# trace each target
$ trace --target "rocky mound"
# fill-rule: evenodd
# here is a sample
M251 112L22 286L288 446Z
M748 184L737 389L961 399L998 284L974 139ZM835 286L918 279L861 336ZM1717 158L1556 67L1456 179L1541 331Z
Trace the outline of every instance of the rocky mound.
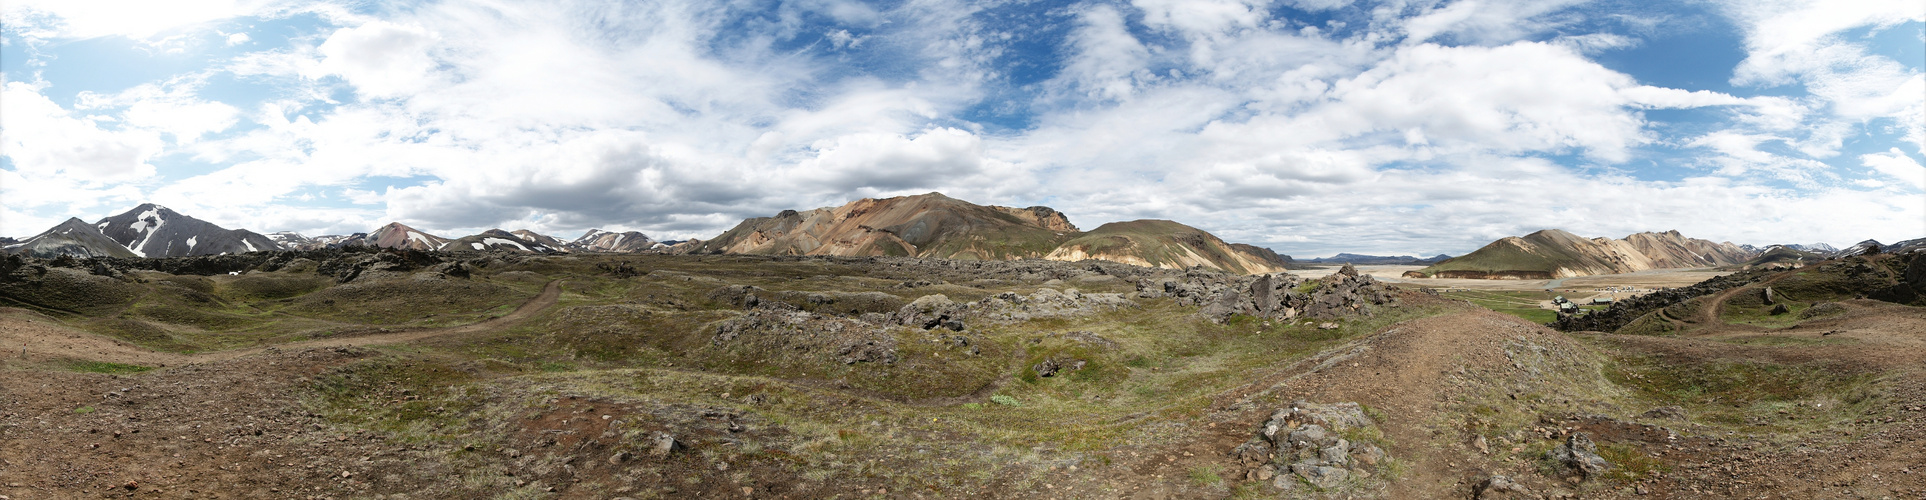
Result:
M43 258L52 258L65 255L79 258L98 257L139 257L135 253L100 232L96 226L88 224L77 218L71 218L66 221L25 241L6 246L4 252Z
M1233 276L1216 273L1192 271L1178 277L1152 277L1138 281L1139 297L1173 297L1181 304L1202 306L1200 313L1215 322L1222 322L1235 315L1244 315L1275 319L1292 319L1302 316L1319 319L1373 315L1378 307L1396 307L1398 289L1357 272L1354 267L1346 265L1338 272L1318 280L1306 282L1291 274L1269 274L1254 276Z
M897 360L896 337L877 325L844 317L806 312L772 305L781 303L769 302L741 316L723 321L716 329L711 342L712 346L748 352L775 353L798 353L844 364L867 363L891 364Z
M1464 256L1453 258L1421 270L1407 273L1409 277L1496 279L1550 279L1603 274L1613 274L1665 268L1712 267L1742 264L1756 254L1731 243L1719 243L1683 237L1677 231L1637 233L1623 239L1595 238L1587 239L1556 228L1532 233L1523 237L1506 237Z
M1277 410L1260 428L1254 437L1232 450L1230 454L1249 470L1246 480L1267 481L1278 490L1291 491L1309 488L1328 493L1345 489L1362 480L1380 475L1388 457L1379 444L1366 440L1352 441L1344 436L1382 436L1372 419L1354 402L1325 404L1297 401L1289 408Z

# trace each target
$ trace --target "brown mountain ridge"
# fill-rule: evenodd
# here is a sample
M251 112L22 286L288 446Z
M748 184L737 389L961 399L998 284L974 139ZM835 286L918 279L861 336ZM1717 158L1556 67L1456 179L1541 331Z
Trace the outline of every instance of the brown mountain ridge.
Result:
M826 207L804 211L786 210L773 217L750 218L716 237L686 249L691 252L784 255L889 256L975 260L1010 260L1031 258L1067 261L1095 259L1165 268L1203 267L1241 273L1282 272L1289 264L1289 258L1259 247L1229 244L1206 232L1171 221L1143 220L1107 224L1094 231L1082 232L1059 211L1041 206L1022 208L979 205L935 193L879 199L862 198L839 207Z
M1604 274L1626 273L1655 269L1709 267L1743 264L1758 254L1729 242L1720 243L1685 237L1675 230L1660 233L1646 232L1629 235L1622 239L1586 238L1558 229L1546 229L1520 237L1506 237L1493 242L1474 252L1444 261L1421 270L1407 273L1409 277L1496 279L1551 279Z

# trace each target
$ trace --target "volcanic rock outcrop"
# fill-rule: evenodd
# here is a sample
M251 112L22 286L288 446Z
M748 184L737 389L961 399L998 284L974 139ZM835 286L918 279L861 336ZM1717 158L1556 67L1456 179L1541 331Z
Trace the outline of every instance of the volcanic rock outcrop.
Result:
M1251 468L1245 479L1270 482L1277 488L1289 491L1307 485L1323 491L1336 490L1353 483L1352 479L1375 476L1389 455L1375 443L1348 440L1345 435L1369 435L1375 424L1357 403L1318 404L1300 401L1287 408L1276 411L1250 440L1230 452L1243 466Z
M1138 280L1139 297L1174 297L1179 304L1203 306L1199 314L1220 323L1237 314L1282 320L1304 317L1327 319L1372 315L1381 307L1396 307L1398 289L1357 272L1352 266L1347 265L1329 276L1307 282L1292 274L1267 274L1251 276L1235 276L1205 271L1190 271L1179 277L1154 276Z
M1676 231L1636 233L1623 239L1585 238L1557 229L1549 229L1532 233L1523 237L1508 237L1495 241L1472 253L1445 261L1418 271L1407 273L1407 277L1495 279L1548 279L1633 272L1653 269L1707 267L1742 264L1756 254L1729 242L1721 243L1684 237Z

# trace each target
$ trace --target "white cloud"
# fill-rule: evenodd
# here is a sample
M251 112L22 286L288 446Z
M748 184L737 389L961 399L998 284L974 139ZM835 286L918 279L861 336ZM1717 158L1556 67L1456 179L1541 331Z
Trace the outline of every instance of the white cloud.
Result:
M1859 157L1863 165L1921 191L1926 191L1926 168L1897 148L1892 148L1884 154L1866 154Z
M242 2L234 0L172 0L163 2L139 0L15 0L7 2L0 12L8 30L36 38L89 38L118 35L138 39L145 39L171 30L237 16L258 8L260 2Z
M101 128L96 120L77 116L40 94L41 87L23 82L6 82L0 98L6 105L0 108L0 145L22 175L39 178L67 175L80 177L91 181L132 180L152 176L156 169L147 161L161 149L162 144L157 134ZM28 192L17 185L8 189L10 193ZM11 204L21 198L9 198Z
M75 99L77 109L95 111L122 110L119 117L128 126L153 130L168 134L176 144L191 144L207 134L226 130L236 124L239 111L228 104L203 100L195 94L200 82L181 80L160 84L142 84L112 95L106 95L83 91Z
M1464 251L1492 238L1551 226L1605 237L1675 227L1691 235L1761 243L1789 239L1853 242L1922 217L1915 177L1887 178L1919 169L1913 157L1894 152L1860 156L1850 171L1877 178L1840 179L1839 151L1870 130L1893 124L1926 141L1905 115L1918 104L1919 74L1837 34L1853 26L1891 26L1878 14L1819 24L1846 28L1775 27L1772 9L1741 23L1751 34L1788 32L1799 50L1753 47L1742 85L1803 84L1811 95L1749 97L1652 86L1590 60L1602 51L1637 45L1645 35L1586 30L1602 15L1569 1L1287 1L1352 23L1271 19L1278 1L1138 1L1065 7L1003 23L976 14L999 4L925 1L883 9L840 0L763 3L670 1L627 4L510 1L437 3L357 15L346 7L304 6L337 26L280 47L242 33L222 34L241 53L219 69L277 89L268 102L217 102L183 79L88 94L62 110L29 85L26 99L6 94L4 145L17 170L0 170L1 225L47 215L62 197L109 205L152 200L256 230L364 231L392 219L452 236L497 225L561 234L596 226L645 230L656 236L706 238L748 216L931 190L982 203L1052 205L1086 226L1139 217L1175 219L1242 241L1358 251ZM184 27L83 27L90 22L17 24L18 8L8 10L9 30L180 38ZM1655 127L1646 110L1711 107L1712 131ZM122 181L90 184L66 168L120 172ZM155 179L148 163L213 169ZM39 120L63 132L42 139L17 120ZM347 206L313 211L284 203L296 199ZM1033 22L1072 22L1061 38ZM281 8L239 5L231 13ZM189 18L219 19L215 8Z
M814 157L800 162L791 170L794 181L834 192L855 192L859 190L890 191L925 189L929 186L946 185L952 180L971 176L979 172L983 161L981 139L968 132L952 128L937 128L909 137L899 134L876 133L854 134L823 140L812 146L819 153Z
M1402 22L1407 37L1404 41L1411 44L1423 43L1447 35L1469 43L1490 44L1501 44L1513 42L1560 25L1562 20L1544 18L1551 14L1590 0L1459 0L1433 8Z
M1123 15L1111 6L1099 5L1084 9L1078 13L1078 26L1069 42L1074 51L1069 63L1063 68L1060 78L1086 96L1099 99L1116 100L1126 99L1136 92L1140 80L1148 77L1143 71L1149 59L1148 50L1126 29Z
M1877 0L1850 2L1832 2L1816 0L1783 0L1768 2L1742 1L1725 4L1744 29L1747 57L1734 70L1732 84L1766 87L1800 84L1815 98L1826 106L1828 114L1842 121L1863 123L1875 119L1891 119L1901 128L1903 137L1915 145L1915 151L1926 154L1926 98L1926 77L1921 70L1869 51L1865 40L1846 39L1843 33L1857 28L1886 29L1905 24L1926 22L1926 6L1911 0Z
M374 21L360 26L338 30L317 48L322 60L308 76L338 75L352 84L365 95L376 97L393 97L419 91L427 87L429 74L437 65L427 52L438 37L418 24L400 24L383 21Z
M1627 76L1607 69L1560 46L1533 42L1521 42L1498 47L1444 47L1428 44L1399 48L1394 56L1360 75L1333 83L1330 102L1292 119L1294 132L1335 140L1380 131L1421 130L1430 143L1441 147L1484 149L1509 152L1581 149L1593 157L1614 162L1626 159L1627 149L1645 141L1642 120L1624 108L1634 101L1622 92L1648 93Z

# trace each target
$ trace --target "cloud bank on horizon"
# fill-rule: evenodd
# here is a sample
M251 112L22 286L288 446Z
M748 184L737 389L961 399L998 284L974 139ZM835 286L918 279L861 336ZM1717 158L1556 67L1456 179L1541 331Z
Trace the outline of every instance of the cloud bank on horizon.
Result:
M1500 236L1556 227L1592 237L1677 229L1689 236L1756 244L1910 239L1926 235L1926 8L1918 1L1589 2L1581 0L1150 0L1085 2L945 1L372 2L17 0L0 7L0 236L28 236L73 215L90 221L150 200L230 228L327 234L368 231L391 220L452 237L501 226L571 237L587 229L640 230L660 238L711 237L746 217L936 190L976 203L1057 207L1082 227L1137 218L1171 219L1294 255L1463 253Z

